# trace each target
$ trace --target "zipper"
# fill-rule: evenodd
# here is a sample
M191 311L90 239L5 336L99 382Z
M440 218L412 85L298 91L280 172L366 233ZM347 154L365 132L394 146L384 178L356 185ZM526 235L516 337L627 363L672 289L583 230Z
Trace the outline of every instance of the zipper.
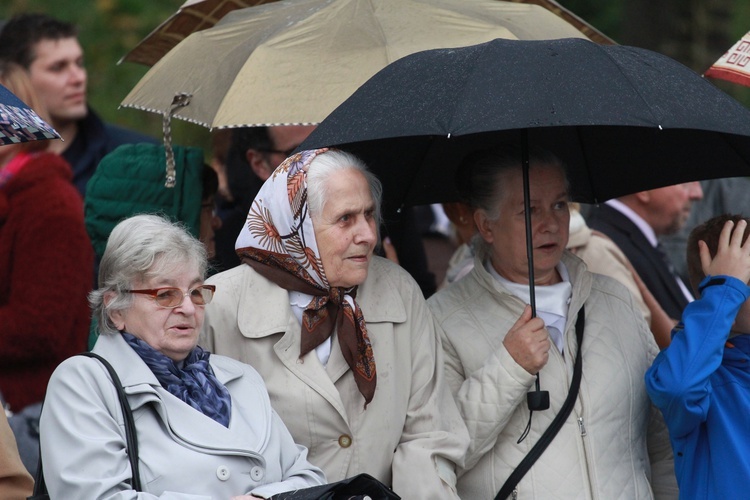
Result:
M587 434L583 418L579 417L577 420L581 436L586 436Z

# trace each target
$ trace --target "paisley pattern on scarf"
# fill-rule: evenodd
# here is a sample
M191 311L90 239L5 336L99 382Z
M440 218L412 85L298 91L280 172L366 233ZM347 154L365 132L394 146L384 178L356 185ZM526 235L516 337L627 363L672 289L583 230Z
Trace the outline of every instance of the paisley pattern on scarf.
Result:
M126 332L122 332L122 336L152 371L163 388L187 404L228 428L231 414L231 397L225 386L218 381L209 363L210 353L197 346L193 349L185 360L182 368L178 367L175 362L140 339Z
M331 288L326 277L314 233L313 224L309 214L306 177L309 166L315 157L328 151L327 148L296 153L285 160L264 184L255 199L236 243L237 252L241 260L252 267L260 274L283 288L315 296L303 314L300 358L310 352L336 332L343 356L352 370L359 390L365 398L365 407L373 398L376 385L376 368L371 344L367 332L366 323L360 308L355 301L356 289ZM351 297L355 307L351 306L346 296Z

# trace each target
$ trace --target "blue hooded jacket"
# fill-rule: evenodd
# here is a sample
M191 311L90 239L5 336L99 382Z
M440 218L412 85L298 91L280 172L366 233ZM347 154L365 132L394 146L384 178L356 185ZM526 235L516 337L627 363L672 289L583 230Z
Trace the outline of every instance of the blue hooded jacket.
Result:
M646 388L654 404L661 409L668 427L674 454L675 468L681 498L698 499L728 499L750 498L750 427L746 424L750 411L750 335L741 335L728 339L732 325L740 308L750 295L750 287L738 279L728 276L708 276L700 284L701 298L689 304L683 313L682 321L673 331L671 345L659 354L645 376Z

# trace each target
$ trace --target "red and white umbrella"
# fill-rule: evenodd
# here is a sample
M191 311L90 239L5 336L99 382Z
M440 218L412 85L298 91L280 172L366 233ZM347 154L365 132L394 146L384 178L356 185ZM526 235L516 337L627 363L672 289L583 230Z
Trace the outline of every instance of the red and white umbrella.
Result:
M721 79L733 82L742 85L750 87L750 32L748 32L708 69L704 75L709 77Z

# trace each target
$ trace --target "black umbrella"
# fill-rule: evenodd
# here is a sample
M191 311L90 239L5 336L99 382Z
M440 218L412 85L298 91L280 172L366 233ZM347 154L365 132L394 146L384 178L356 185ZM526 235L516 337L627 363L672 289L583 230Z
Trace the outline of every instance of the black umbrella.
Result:
M700 179L750 175L750 111L691 70L666 56L629 46L604 46L577 39L514 41L500 39L466 48L429 50L406 56L378 72L326 118L301 146L303 150L333 145L361 156L383 182L385 211L404 206L458 200L454 179L461 159L470 152L504 142L519 142L526 154L530 142L553 152L567 164L573 200L594 203L634 192ZM535 311L532 249L527 205L527 236L531 305ZM528 156L524 153L524 186L528 205Z
M458 200L454 181L457 167L465 154L503 142L533 143L555 153L567 166L573 200L596 203L625 194L693 180L750 175L750 111L684 65L655 52L627 46L606 46L580 39L525 41L499 39L466 48L429 50L409 55L385 67L336 108L301 145L302 150L333 145L361 156L383 182L385 212L405 206ZM531 245L528 241L529 263L533 263ZM530 265L530 283L534 282Z
M454 181L456 167L466 153L502 142L521 141L521 131L528 131L528 141L556 153L567 165L574 200L595 203L633 192L699 179L750 175L750 111L692 70L667 57L648 50L625 46L604 46L580 39L521 41L500 39L466 48L430 50L409 55L382 69L328 116L301 146L305 148L336 146L360 155L384 182L384 208L457 200Z

